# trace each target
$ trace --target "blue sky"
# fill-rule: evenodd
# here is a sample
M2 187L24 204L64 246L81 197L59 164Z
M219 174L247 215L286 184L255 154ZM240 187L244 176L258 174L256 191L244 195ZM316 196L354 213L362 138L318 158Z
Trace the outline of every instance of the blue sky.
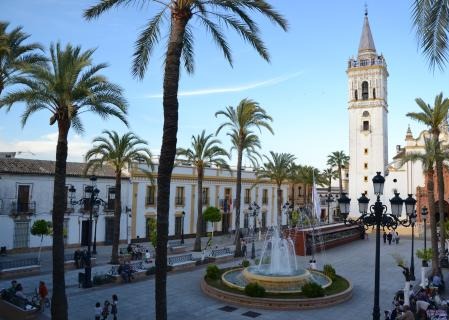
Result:
M270 65L263 60L233 32L226 32L234 57L234 68L230 67L203 28L194 23L196 69L193 76L181 73L178 146L190 146L191 136L204 130L213 133L222 120L214 117L216 111L230 105L235 106L242 98L250 98L259 102L274 119L274 137L266 132L261 133L263 152L289 152L295 155L298 163L324 168L327 156L332 151L348 149L347 78L345 73L348 58L356 55L363 22L364 1L314 1L278 0L272 2L291 24L286 34L265 19L258 19L264 39L271 55ZM81 17L84 10L98 0L1 0L0 5L0 20L10 21L11 26L21 25L31 35L31 39L48 47L51 42L72 43L86 48L97 48L93 58L96 63L106 62L111 66L104 71L110 80L122 86L130 105L129 114L130 129L146 140L155 154L159 154L163 121L161 95L162 91L163 61L165 39L154 53L144 80L140 81L132 78L130 70L134 43L138 33L154 12L152 4L140 8L130 7L112 10L96 20L88 22ZM408 119L405 113L418 110L414 98L419 97L432 104L435 95L442 91L448 96L449 72L431 72L417 45L410 18L410 1L381 1L368 1L370 24L377 51L385 56L389 72L389 156L391 160L396 144L403 144L408 123L416 136L423 127ZM53 159L56 145L56 128L48 125L49 114L42 112L33 116L24 129L20 127L19 120L23 105L15 105L9 114L0 109L0 151L23 151L22 157ZM79 161L93 138L106 128L124 132L128 130L117 120L102 121L97 117L85 114L82 119L86 130L81 136L71 131L69 145L69 160ZM225 134L219 135L225 147L230 147Z

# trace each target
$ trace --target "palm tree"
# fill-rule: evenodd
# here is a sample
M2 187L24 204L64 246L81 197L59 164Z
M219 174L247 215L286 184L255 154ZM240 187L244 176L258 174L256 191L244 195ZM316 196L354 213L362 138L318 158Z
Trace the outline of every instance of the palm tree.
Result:
M22 77L26 69L34 64L43 62L47 59L38 52L44 50L42 46L37 43L23 44L23 42L31 36L22 31L22 27L17 27L8 33L7 30L9 23L0 21L0 96L6 87L16 82Z
M434 180L435 167L437 158L444 159L444 160L449 159L449 151L445 146L442 151L437 145L440 144L433 139L425 138L425 153L410 153L405 155L401 161L401 166L409 161L414 162L421 161L423 170L425 174L427 196L430 220L432 255L432 273L435 274L440 273L439 268L438 246L437 229L437 224L435 214Z
M432 107L428 104L427 104L420 98L414 99L422 112L415 112L407 113L407 116L428 126L431 134L434 141L435 151L437 155L440 154L441 145L439 139L441 131L441 126L447 124L447 118L449 107L449 99L443 99L443 94L441 93L435 97L434 106ZM443 163L443 159L436 157L435 159L437 179L438 195L438 209L440 216L440 243L441 253L444 254L445 250L445 244L446 234L444 226L445 225L444 204L444 186Z
M339 182L339 189L340 197L343 191L342 180L342 169L348 167L349 163L349 156L348 156L343 152L345 151L335 151L328 155L328 159L327 164L332 167L337 169L338 176Z
M115 193L113 235L111 262L113 264L118 264L118 249L120 238L121 202L121 179L123 170L130 167L133 162L145 162L149 168L153 171L153 164L151 160L152 155L150 151L147 147L147 142L141 139L131 132L126 133L120 137L116 131L103 131L104 136L100 136L93 139L92 143L95 144L85 155L85 159L86 163L85 172L92 168L94 171L105 164L113 168L115 172Z
M259 27L252 17L255 13L259 13L283 29L287 30L287 21L265 0L235 0L231 1L215 0L162 0L154 1L148 6L142 6L142 0L101 0L98 4L85 11L84 15L85 19L92 19L115 7L134 4L141 8L146 8L160 6L156 14L151 17L136 41L132 71L133 75L140 79L144 77L151 56L156 46L161 41L167 44L164 64L163 97L164 121L162 143L160 155L160 163L158 167L157 230L158 242L156 252L156 284L155 288L156 310L156 320L163 320L167 319L166 283L167 261L168 219L171 176L175 160L178 123L178 90L181 60L187 73L191 74L194 70L194 34L193 21L197 22L206 29L223 53L226 60L232 65L232 54L222 28L226 26L234 30L257 51L262 58L269 61L268 51L260 37ZM165 29L167 36L161 36L161 29L166 22L169 24Z
M274 133L269 123L273 120L258 103L249 99L243 99L236 108L229 106L224 110L219 111L215 113L216 117L220 115L224 116L226 121L219 126L216 132L217 135L224 127L230 128L227 134L231 139L232 149L237 150L237 175L236 182L235 221L235 244L236 246L235 253L236 258L242 256L240 237L240 215L241 193L241 178L242 162L244 154L256 167L260 156L257 151L260 147L260 141L258 135L251 131L253 128L256 129L266 128L269 132Z
M267 161L261 168L256 169L256 175L258 180L263 179L269 179L275 182L277 186L277 207L278 211L277 220L277 224L280 228L282 217L282 191L281 187L283 183L289 179L291 166L294 162L295 158L292 154L286 153L276 153L270 150L271 159L264 155L264 157Z
M419 46L421 47L426 58L428 59L430 68L433 69L437 66L441 69L445 68L448 58L448 34L447 34L449 27L449 1L444 1L415 0L412 11L412 16L413 24L416 29L417 38Z
M194 247L194 251L201 251L201 236L204 230L202 230L203 222L203 198L202 187L204 176L204 170L206 167L215 166L218 168L222 168L230 170L230 168L226 161L226 160L221 157L229 157L229 153L218 145L222 143L217 139L213 139L213 134L206 135L205 130L203 130L201 134L202 135L192 136L192 149L177 148L177 153L178 157L182 157L195 165L197 172L197 191L198 195L197 200L197 229Z
M66 162L68 150L68 134L71 127L79 132L83 131L80 115L85 112L90 111L95 113L104 118L115 116L127 124L125 117L128 105L122 95L122 89L118 86L109 82L106 77L97 73L108 65L104 64L94 65L92 61L93 49L82 52L80 47L74 47L68 44L63 50L59 43L50 47L51 63L33 65L27 71L30 77L26 80L20 79L26 87L8 93L0 102L0 107L6 107L7 112L15 102L23 102L27 105L20 119L23 127L31 115L40 110L46 110L50 112L50 126L57 122L58 128L58 136L56 152L52 221L53 229L53 291L51 307L52 319L67 320L67 300L65 292L63 224L65 210Z

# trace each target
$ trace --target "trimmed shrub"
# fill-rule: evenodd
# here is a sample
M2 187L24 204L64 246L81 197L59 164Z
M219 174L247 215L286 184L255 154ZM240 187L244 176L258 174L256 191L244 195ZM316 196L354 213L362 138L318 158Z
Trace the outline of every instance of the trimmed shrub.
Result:
M309 298L322 297L325 295L324 290L320 285L314 282L309 282L302 287L302 292L305 296Z
M94 275L93 280L93 284L94 286L106 284L111 283L115 281L115 278L107 274L102 274L98 275Z
M333 281L336 279L336 272L334 268L329 264L325 264L323 268L323 273Z
M250 284L246 285L244 290L245 294L251 297L263 297L265 294L265 288L261 286L257 283L248 283Z
M245 260L242 261L242 266L245 267L245 268L250 266L250 261L245 259Z
M209 265L206 270L206 277L211 280L216 280L220 279L220 270L217 265Z

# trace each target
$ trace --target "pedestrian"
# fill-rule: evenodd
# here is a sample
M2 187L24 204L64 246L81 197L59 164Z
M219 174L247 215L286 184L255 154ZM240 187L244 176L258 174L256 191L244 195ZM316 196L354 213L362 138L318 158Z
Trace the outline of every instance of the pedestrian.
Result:
M113 320L117 320L118 308L118 298L116 294L113 294L112 297L111 309L111 313L113 316Z
M388 243L390 246L393 238L392 232L390 231L387 236Z
M12 280L11 282L11 286L8 290L10 293L15 294L17 285L18 284L17 280Z
M396 244L398 245L399 243L399 239L400 239L399 235L397 231L394 231Z
M386 244L387 238L387 234L385 230L383 233L383 240L384 244Z
M40 308L41 312L43 312L45 308L45 304L47 299L48 294L48 290L46 286L44 281L40 281L39 285L38 292L40 303Z
M102 309L101 306L100 302L96 302L94 310L95 320L101 320Z
M106 300L105 299L104 304L101 314L102 316L102 320L106 320L108 318L109 312L109 306L110 304L108 300Z
M146 248L145 253L145 263L151 263L151 254L148 248L147 250Z
M87 254L85 250L84 250L79 253L80 260L79 258L79 264L80 268L83 268L85 263L86 257Z
M246 258L247 254L247 248L246 241L244 240L242 240L242 256Z
M79 249L77 249L76 251L75 249L74 256L74 260L76 268L77 269L81 268L80 267L80 263L81 253Z

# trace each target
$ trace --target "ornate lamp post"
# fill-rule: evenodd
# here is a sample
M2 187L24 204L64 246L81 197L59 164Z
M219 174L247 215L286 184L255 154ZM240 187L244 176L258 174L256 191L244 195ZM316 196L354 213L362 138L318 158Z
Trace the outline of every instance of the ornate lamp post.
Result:
M407 199L404 201L407 214L409 212L411 212L412 213L408 214L409 222L412 228L412 241L411 252L410 273L410 279L411 281L415 281L414 266L414 229L416 221L416 213L415 209L416 201L412 196L413 195L409 194Z
M182 211L181 230L181 244L184 244L184 223L185 213L186 215L185 211Z
M94 231L94 240L92 250L92 254L96 255L97 254L96 247L96 243L97 225L99 215L98 210L99 209L95 209L94 214L94 220L95 224Z
M256 229L256 219L258 215L260 208L260 206L255 202L251 203L248 208L249 214L251 216L254 218L253 231L253 235L251 251L251 259L255 259L256 255L255 254L255 244L254 240Z
M97 178L94 174L90 178L91 184L90 186L86 186L84 190L86 197L81 199L77 201L72 200L76 191L74 185L69 188L71 203L72 205L79 204L89 204L89 218L88 241L88 246L86 259L85 264L85 271L83 287L88 288L92 287L91 270L91 259L92 251L91 253L92 235L92 226L94 206L102 204L105 205L106 203L103 199L98 198L99 190L96 186L96 182Z
M374 188L374 193L378 196L375 204L370 206L368 211L369 200L364 194L358 199L359 205L359 209L361 216L354 220L348 217L350 209L350 199L343 193L338 200L341 214L345 224L357 224L367 229L372 226L376 226L375 271L374 297L373 316L373 320L380 320L379 293L380 263L380 228L396 229L399 225L410 226L410 220L400 220L399 217L402 211L403 202L398 193L390 200L391 206L391 214L387 213L387 206L380 201L380 197L383 193L385 178L377 171L377 175L372 179ZM406 212L409 217L414 213L414 203L409 202L408 207L406 204Z
M422 209L421 214L424 224L424 249L426 252L426 238L427 240L426 233L426 219L428 212L427 206L426 208L425 205ZM427 266L427 261L423 260L423 265L424 267L424 262L426 262L426 268Z

